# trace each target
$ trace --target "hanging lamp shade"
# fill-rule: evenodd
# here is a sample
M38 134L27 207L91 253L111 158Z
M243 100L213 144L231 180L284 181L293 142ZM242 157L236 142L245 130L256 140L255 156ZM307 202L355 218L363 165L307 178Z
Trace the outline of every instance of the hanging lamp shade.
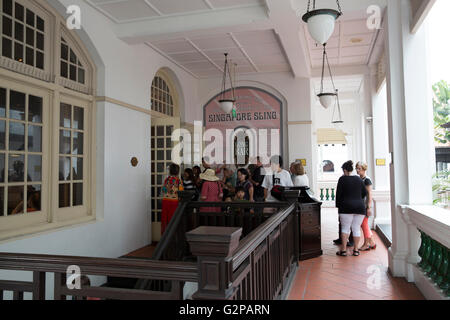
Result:
M230 100L220 100L219 103L222 110L226 113L231 113L233 111L235 100L228 99Z
M318 43L322 45L328 42L334 31L335 27L336 20L342 15L342 11L338 0L337 1L338 11L333 9L316 9L315 0L313 2L312 11L310 0L308 3L307 13L303 15L302 20L307 23L309 32L312 38Z
M303 16L303 20L308 24L308 30L312 38L318 43L322 45L328 42L333 33L335 29L335 23L339 16L339 12L335 10L327 9L321 9L317 10L311 11Z
M330 108L333 104L334 103L336 98L336 94L332 93L322 93L318 95L321 105L326 109Z
M235 108L235 101L236 103L235 94L235 89L233 85L233 81L230 69L230 66L228 62L228 53L225 53L225 64L223 72L222 91L221 91L219 103L222 110L226 113L232 113ZM228 91L226 85L227 79L229 77L230 84L230 88Z
M320 93L317 95L322 106L326 109L330 108L336 101L337 97L337 95L335 87L331 69L328 59L326 49L326 44L324 44L323 47L323 62L322 67L321 84ZM331 80L334 90L333 92L325 92L324 89L325 66L325 65L327 65Z
M336 97L334 110L333 112L332 123L335 128L340 129L342 128L343 124L341 108L339 98L338 89L336 89L336 92L335 97ZM337 112L337 117L336 115Z

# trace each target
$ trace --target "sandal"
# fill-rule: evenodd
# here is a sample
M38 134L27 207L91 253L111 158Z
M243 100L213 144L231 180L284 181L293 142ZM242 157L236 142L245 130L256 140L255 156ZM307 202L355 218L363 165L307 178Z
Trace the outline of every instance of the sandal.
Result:
M335 253L337 254L336 255L344 257L347 256L347 252L345 251L339 251Z
M360 251L356 250L353 251L353 256L360 256Z
M362 247L358 250L361 251L369 251L373 248L370 246L371 245L367 246L367 248Z

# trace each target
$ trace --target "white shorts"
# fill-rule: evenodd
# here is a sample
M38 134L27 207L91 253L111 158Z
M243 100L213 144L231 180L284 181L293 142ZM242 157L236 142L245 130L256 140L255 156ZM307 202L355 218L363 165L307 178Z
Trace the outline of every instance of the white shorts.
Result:
M356 214L339 214L339 217L341 225L341 232L348 235L352 232L354 237L360 237L361 235L361 226L363 222L365 217L364 215Z

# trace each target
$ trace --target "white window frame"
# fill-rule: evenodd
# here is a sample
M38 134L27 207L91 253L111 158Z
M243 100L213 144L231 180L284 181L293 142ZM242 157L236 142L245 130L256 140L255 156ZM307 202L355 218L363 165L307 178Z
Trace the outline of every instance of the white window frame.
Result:
M0 216L0 242L9 241L43 232L48 232L61 228L96 221L95 206L95 173L96 153L95 142L96 104L95 100L96 86L94 80L96 76L96 68L88 52L75 32L66 30L64 18L52 8L42 1L28 0L14 0L27 8L38 11L45 22L45 64L43 70L0 56L0 87L38 96L44 98L43 115L42 149L43 157L42 162L41 213L27 213L11 216ZM59 142L60 106L61 102L84 108L83 179L83 206L59 208ZM81 62L85 71L85 85L60 77L61 38L62 36ZM0 16L0 25L2 20Z

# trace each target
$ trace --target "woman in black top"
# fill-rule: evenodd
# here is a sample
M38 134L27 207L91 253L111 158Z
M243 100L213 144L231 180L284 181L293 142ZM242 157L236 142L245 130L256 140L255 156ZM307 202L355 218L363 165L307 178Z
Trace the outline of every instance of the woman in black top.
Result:
M339 210L339 217L341 225L341 250L336 254L342 256L346 256L347 247L347 243L351 230L353 234L355 246L353 253L354 256L359 256L360 253L357 246L358 246L361 234L361 226L366 214L366 208L364 200L367 194L367 191L363 181L359 176L352 176L353 168L353 162L348 160L342 167L344 174L339 180L336 193L336 206Z

